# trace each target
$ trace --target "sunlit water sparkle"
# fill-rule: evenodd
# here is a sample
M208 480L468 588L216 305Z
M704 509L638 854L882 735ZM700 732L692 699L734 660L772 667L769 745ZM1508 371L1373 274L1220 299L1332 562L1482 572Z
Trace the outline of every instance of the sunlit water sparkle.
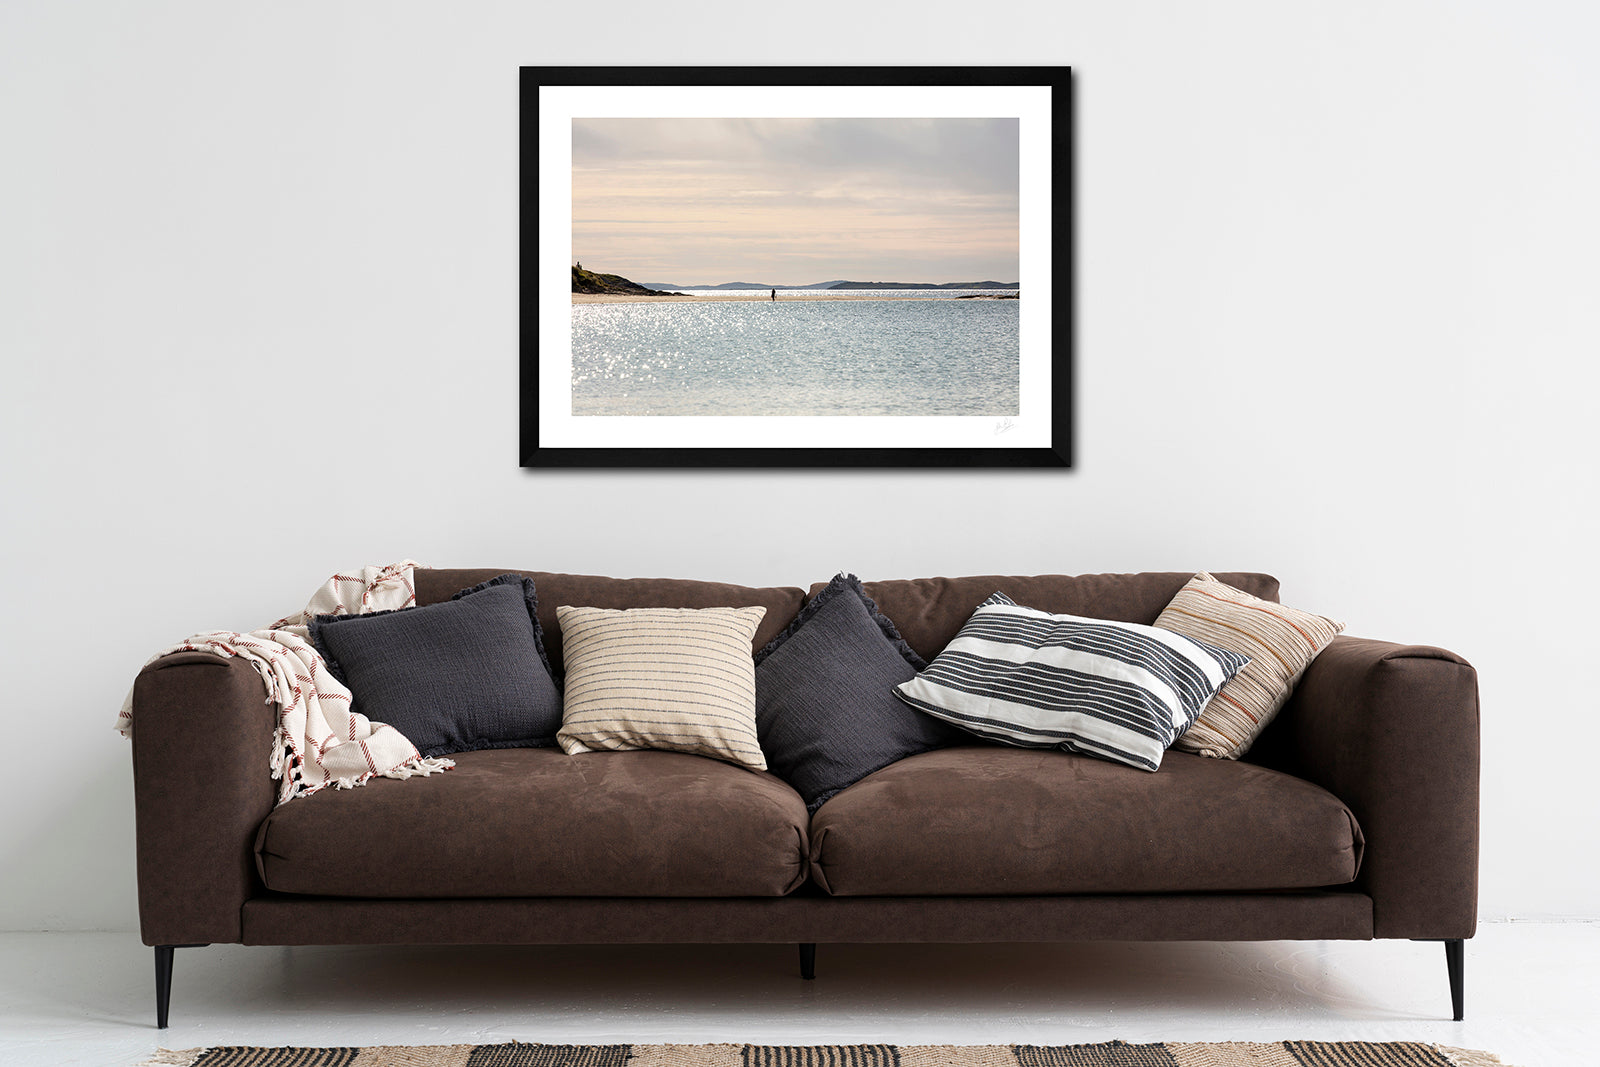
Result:
M572 309L573 415L689 416L722 415L999 416L1018 414L1019 300L953 299L946 291L927 299L875 299L746 301L575 305Z

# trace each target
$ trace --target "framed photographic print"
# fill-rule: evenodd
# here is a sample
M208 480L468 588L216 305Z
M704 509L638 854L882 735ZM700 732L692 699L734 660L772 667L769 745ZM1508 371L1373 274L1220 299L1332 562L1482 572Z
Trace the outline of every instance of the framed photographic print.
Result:
M523 67L520 88L520 463L526 467L1070 467L1073 310L1070 67L676 68Z

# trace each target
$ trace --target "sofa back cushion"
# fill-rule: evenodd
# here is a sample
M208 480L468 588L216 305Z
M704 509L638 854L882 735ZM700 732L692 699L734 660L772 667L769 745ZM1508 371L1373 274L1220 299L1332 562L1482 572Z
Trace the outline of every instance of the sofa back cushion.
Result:
M748 587L734 584L680 579L634 578L626 579L532 571L508 571L500 568L424 569L415 570L416 596L418 606L449 600L456 593L504 573L521 573L534 580L538 602L538 614L547 653L558 676L566 669L556 611L558 606L587 606L618 609L646 607L692 608L761 606L767 609L753 640L752 654L770 642L796 618L806 593L798 587Z
M930 661L951 641L980 604L998 590L1019 603L1046 612L1151 625L1195 573L1194 571L1115 574L1014 576L996 575L865 582L864 590L917 654ZM1269 575L1243 572L1211 572L1217 580L1266 600L1278 600L1278 581ZM813 585L810 596L821 592L825 584ZM545 595L540 585L541 606Z

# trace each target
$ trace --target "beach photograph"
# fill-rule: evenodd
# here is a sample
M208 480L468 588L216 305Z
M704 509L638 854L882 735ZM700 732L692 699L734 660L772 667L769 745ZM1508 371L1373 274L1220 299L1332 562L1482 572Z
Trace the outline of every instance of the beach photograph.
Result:
M1070 466L1070 275L1071 87L1069 67L523 68L522 72L521 459L524 466L796 466L843 463L897 466Z
M1015 117L820 118L575 118L571 120L572 154L572 415L577 416L1016 416L1019 411L1019 123Z

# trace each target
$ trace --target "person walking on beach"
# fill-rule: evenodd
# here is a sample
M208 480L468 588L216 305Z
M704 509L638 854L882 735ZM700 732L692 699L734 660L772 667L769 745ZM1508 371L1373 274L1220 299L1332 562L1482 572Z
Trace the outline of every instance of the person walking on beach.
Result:
M771 299L774 303L776 299L776 291L774 287L771 292Z

